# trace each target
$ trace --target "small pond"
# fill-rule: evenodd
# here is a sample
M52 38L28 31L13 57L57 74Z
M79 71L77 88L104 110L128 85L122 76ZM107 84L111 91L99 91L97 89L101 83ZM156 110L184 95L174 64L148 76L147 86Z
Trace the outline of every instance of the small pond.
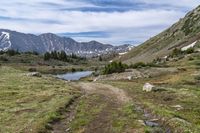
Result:
M56 77L64 80L71 80L69 81L74 80L72 81L80 80L80 79L88 76L92 74L94 72L92 71L83 71L79 72L70 72L63 74L56 75Z

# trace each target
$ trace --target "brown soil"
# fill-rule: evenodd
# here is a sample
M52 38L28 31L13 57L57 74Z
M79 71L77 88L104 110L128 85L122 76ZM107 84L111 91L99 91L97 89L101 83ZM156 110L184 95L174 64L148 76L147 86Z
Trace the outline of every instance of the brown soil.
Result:
M81 89L84 95L84 96L88 97L93 94L98 95L101 97L101 103L105 103L106 106L103 109L84 129L82 132L87 133L112 133L112 119L111 119L113 111L116 111L119 107L120 109L121 105L126 103L130 101L131 100L124 91L118 88L112 86L99 83L71 83L72 86ZM71 105L65 113L63 113L64 118L60 120L60 121L53 124L53 129L52 133L66 133L71 132L69 127L69 123L73 120L76 115L76 111L75 110L76 106L78 103L78 101L77 101Z

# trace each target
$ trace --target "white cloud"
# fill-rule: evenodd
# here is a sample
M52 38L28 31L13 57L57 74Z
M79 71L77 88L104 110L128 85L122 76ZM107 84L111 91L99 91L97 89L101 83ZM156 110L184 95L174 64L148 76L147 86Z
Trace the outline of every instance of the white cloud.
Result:
M135 40L141 42L156 34L165 28L166 28L178 20L179 18L184 16L185 12L180 9L180 10L172 8L171 10L166 10L161 8L132 11L120 12L92 12L70 11L64 11L59 9L67 8L96 7L96 5L86 2L77 1L57 0L43 0L41 4L41 0L13 0L11 1L1 1L0 14L4 17L8 17L11 19L0 19L0 28L5 28L19 31L29 33L38 33L51 32L55 33L74 32L101 31L105 31L111 33L109 38L101 37L103 38L89 38L77 37L76 39L83 41L87 39L87 41L96 39L103 42L108 43L113 43L118 44L126 41L127 40ZM198 0L170 0L166 1L160 0L138 0L138 2L143 2L147 4L154 4L161 5L165 4L171 6L175 6L186 7L191 8L197 5L200 1Z
M199 5L200 4L200 0L139 0L137 1L143 2L147 4L151 4L164 5L168 5L180 7L184 7L193 8Z
M21 18L37 20L54 20L54 21L58 20L61 24L43 23L36 23L35 21L31 22L32 21L23 22L9 21L8 23L7 19L3 24L3 20L0 24L0 26L4 26L5 22L8 28L9 27L17 25L23 28L25 32L60 32L83 32L95 30L103 30L125 28L134 28L161 25L168 25L174 22L181 16L183 16L182 12L173 11L153 10L144 10L143 11L139 11L117 12L110 13L102 12L82 12L78 11L56 12L51 11L45 12L36 11L31 13L25 13L21 15ZM42 28L36 28L37 26L40 27L44 27ZM15 17L15 14L14 16L10 15L11 17ZM44 28L47 26L49 28Z

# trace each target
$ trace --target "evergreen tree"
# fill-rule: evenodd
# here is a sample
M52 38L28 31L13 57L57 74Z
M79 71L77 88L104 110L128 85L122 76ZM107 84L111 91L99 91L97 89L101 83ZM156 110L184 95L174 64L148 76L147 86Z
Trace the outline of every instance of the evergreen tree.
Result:
M109 74L116 73L120 73L125 71L127 65L125 64L120 63L122 62L113 62L110 64L106 65L103 71L103 74Z
M61 51L59 57L59 59L63 61L67 61L67 56L65 52L66 51Z
M50 60L51 56L52 55L48 52L47 51L44 55L44 60L47 61L45 60Z
M100 55L99 57L99 61L103 61L102 57Z

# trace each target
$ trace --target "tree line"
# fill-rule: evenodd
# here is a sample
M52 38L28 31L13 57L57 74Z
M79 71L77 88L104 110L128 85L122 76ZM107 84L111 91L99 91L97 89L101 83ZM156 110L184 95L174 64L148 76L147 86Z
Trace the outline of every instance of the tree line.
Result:
M35 51L21 52L17 51L19 50L10 49L6 51L2 51L1 49L0 54L0 55L7 54L9 56L13 56L23 54L37 55L39 55L39 53Z
M65 51L57 52L59 51L53 51L51 52L46 52L44 55L44 60L46 61L52 59L58 60L66 62L73 62L73 60L86 60L86 57L82 57L78 56L77 55L72 53L73 54L67 55Z

